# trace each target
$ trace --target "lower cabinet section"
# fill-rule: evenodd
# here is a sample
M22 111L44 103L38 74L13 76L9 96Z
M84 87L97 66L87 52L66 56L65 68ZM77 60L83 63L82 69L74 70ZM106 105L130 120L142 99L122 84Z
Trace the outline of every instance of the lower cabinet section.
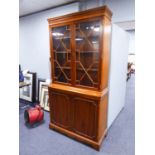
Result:
M105 101L101 99L91 99L79 96L79 94L68 94L68 93L51 90L49 88L50 113L50 121L51 119L50 127L69 136L79 140L85 143L90 145L96 149L99 149L103 138L104 138L106 129L106 119L107 119L105 114L108 110L103 108L108 106L103 106L107 103L107 98ZM101 118L99 117L104 117L106 118ZM102 107L102 109L99 108ZM99 129L102 128L101 130Z

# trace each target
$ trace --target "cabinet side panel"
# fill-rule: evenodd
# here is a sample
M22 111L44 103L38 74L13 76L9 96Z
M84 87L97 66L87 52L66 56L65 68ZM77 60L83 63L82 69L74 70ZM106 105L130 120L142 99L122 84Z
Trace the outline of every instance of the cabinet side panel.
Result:
M107 114L108 108L107 110L108 104L108 94L106 94L101 100L99 105L98 120L98 134L97 139L100 140L105 136L107 129Z
M104 17L103 20L103 50L101 56L101 79L100 90L102 90L108 86L109 70L109 56L110 50L111 34L111 22L108 18Z

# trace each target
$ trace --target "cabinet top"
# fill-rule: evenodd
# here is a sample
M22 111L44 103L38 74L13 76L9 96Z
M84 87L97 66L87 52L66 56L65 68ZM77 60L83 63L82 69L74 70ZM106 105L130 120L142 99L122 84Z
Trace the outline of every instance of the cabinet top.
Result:
M101 99L99 98L104 97L104 95L106 95L108 91L108 88L106 88L102 91L89 90L89 89L78 88L71 86L64 85L60 84L55 84L53 83L49 85L49 89L52 90L57 90L59 93L59 91L61 92L65 92L73 95L75 94L79 94L80 96L96 99Z
M110 20L111 20L112 14L112 13L109 8L105 5L106 6L103 6L87 10L73 13L65 15L52 18L49 18L48 21L49 25L53 25L65 22L70 22L82 19L90 18L100 16L105 16Z

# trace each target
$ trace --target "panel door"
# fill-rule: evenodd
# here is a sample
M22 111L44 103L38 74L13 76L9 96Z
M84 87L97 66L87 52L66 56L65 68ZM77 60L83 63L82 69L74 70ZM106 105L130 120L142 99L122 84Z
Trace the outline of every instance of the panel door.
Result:
M97 118L97 106L96 102L91 100L76 97L72 99L72 102L74 106L73 119L74 119L73 124L73 128L74 132L75 132L81 135L91 139L95 139L96 138L96 134Z
M53 61L53 70L52 68L53 76L53 81L56 82L70 84L71 82L71 34L70 25L64 25L66 26L55 27L51 28L51 42L53 49L52 47Z
M102 29L101 20L99 19L95 20L87 21L81 21L75 24L76 34L75 42L76 52L76 85L89 87L98 88L99 84L99 61L101 50L101 41Z
M70 129L71 125L71 110L70 99L67 95L54 92L50 92L50 106L51 122L61 127L68 129Z

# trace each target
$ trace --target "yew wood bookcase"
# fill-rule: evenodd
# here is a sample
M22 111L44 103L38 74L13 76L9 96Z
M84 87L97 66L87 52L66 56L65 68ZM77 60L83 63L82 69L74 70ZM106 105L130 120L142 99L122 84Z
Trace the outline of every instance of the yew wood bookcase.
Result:
M52 82L49 86L50 118L50 128L65 134L68 136L78 140L87 144L98 150L107 132L107 118L108 96L108 84L109 62L111 27L111 19L112 13L107 6L103 6L97 8L48 19L50 39L50 50L51 72Z

